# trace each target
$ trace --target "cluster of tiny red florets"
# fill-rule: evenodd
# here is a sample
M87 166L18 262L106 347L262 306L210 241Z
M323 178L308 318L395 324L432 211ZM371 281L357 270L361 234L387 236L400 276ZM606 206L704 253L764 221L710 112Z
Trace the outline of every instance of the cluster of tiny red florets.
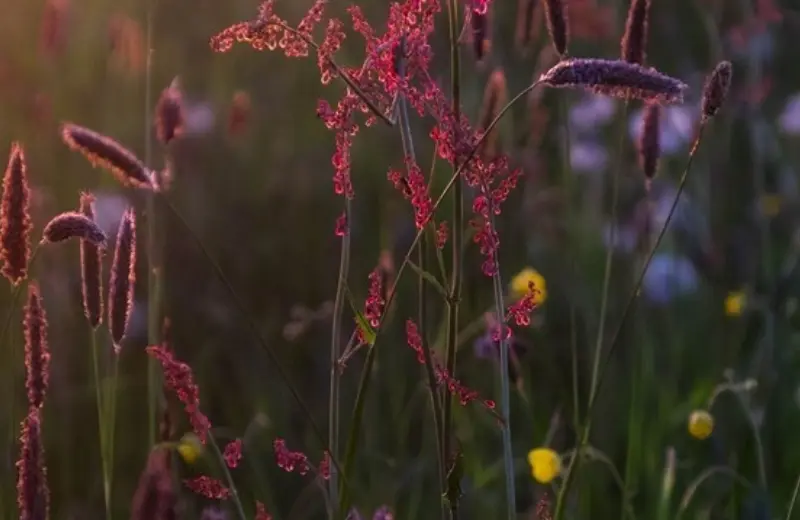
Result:
M171 351L162 346L150 346L146 348L147 353L160 362L164 375L165 385L176 394L178 398L184 405L194 432L204 445L206 442L208 433L211 427L210 421L200 410L199 388L194 382L191 368L186 364L176 359Z
M507 312L506 321L509 322L513 319L517 326L526 327L530 325L531 320L530 315L536 307L536 297L539 292L536 288L533 282L529 282L528 287L528 293L519 300L508 307Z
M230 468L236 468L238 465L242 457L242 439L237 439L227 444L224 450L223 457L226 465Z
M395 187L403 193L404 197L410 201L414 210L415 216L415 224L418 229L423 229L432 218L433 214L433 204L425 178L420 169L411 159L406 159L406 164L407 174L405 175L397 169L390 169L387 175L388 179L393 183Z
M296 472L302 475L306 475L312 468L308 458L304 453L291 451L287 448L284 440L280 438L276 438L273 443L274 450L278 467L287 472ZM327 480L330 476L330 455L326 450L317 470L317 474L323 479Z
M369 285L368 296L365 303L365 316L371 327L376 328L379 326L385 303L383 296L383 278L380 268L376 268L369 274Z
M211 499L220 500L226 500L231 496L231 492L220 480L204 475L188 479L183 480L185 486L198 495Z
M432 351L430 353L433 364L433 369L437 386L443 386L453 395L458 397L461 405L465 405L479 398L478 392L470 389L461 383L458 379L454 378L442 364L437 361ZM406 323L406 328L407 344L417 353L417 361L421 364L425 364L425 347L417 325L410 318ZM483 400L482 403L485 407L491 410L495 409L495 403L491 400Z

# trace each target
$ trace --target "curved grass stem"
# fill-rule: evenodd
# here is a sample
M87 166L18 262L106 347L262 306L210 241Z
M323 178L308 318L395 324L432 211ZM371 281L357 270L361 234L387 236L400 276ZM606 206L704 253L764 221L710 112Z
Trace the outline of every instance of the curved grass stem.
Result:
M612 355L618 343L620 336L649 266L664 237L672 219L686 184L691 167L703 135L705 123L701 123L697 136L694 142L677 190L664 223L654 243L650 250L633 287L625 303L620 321L611 338L608 349L597 371L597 378L594 382L587 408L587 414L579 440L579 450L588 443L592 423L591 419L596 401L596 397L601 387ZM558 495L554 519L559 520L563 519L566 498L577 469L577 457L573 457L565 473L564 482ZM602 352L598 349L598 357Z

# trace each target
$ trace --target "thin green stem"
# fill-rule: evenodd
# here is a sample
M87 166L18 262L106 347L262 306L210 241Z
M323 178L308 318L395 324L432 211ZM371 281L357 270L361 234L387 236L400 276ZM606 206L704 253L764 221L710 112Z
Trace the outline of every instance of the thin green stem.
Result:
M559 105L560 117L563 125L562 132L563 137L562 162L562 182L566 204L566 213L565 217L567 232L566 254L569 259L569 279L574 281L577 271L577 266L575 240L576 221L574 207L574 182L571 167L571 131L569 122L567 92L562 92L559 98ZM573 406L573 420L576 431L580 426L580 407L579 384L577 324L576 307L573 297L569 295L570 356L571 355Z
M107 407L106 412L106 420L104 420L106 443L106 454L111 484L113 484L113 477L115 453L116 424L119 372L119 354L113 353L113 364L111 384L107 391L111 394L103 397Z
M501 392L501 412L504 422L501 433L503 449L503 464L505 479L506 503L507 519L512 520L516 517L516 506L514 476L514 466L511 436L510 412L509 352L510 345L502 329L505 325L505 320L502 279L499 270L499 256L496 250L494 254L495 271L492 277L493 283L493 290L497 320L501 327L500 336L500 361L499 365ZM491 223L494 229L494 222Z
M610 219L611 232L606 254L605 263L598 330L594 349L592 373L590 381L589 402L588 408L590 409L595 399L597 390L597 384L603 340L605 333L606 317L607 313L615 246L619 192L619 185L626 132L625 133L629 103L626 99L618 122L619 126L618 133L619 138L615 162L613 166L611 191L612 195ZM554 516L555 520L562 520L565 511L567 495L574 480L581 457L576 455L570 462L564 480L564 484L559 491ZM591 421L590 411L587 411L582 434L579 441L579 452L588 442L588 437Z
M459 178L455 183L453 194L452 235L452 266L450 288L450 298L447 315L448 328L445 360L446 372L455 378L456 348L458 333L459 307L461 298L463 261L462 257L463 231L463 181ZM460 50L458 41L459 29L459 2L455 0L448 0L448 20L451 70L451 99L454 120L458 122L461 116L460 107L461 103L460 94ZM451 454L453 436L452 411L452 395L445 391L444 396L442 431L442 449L441 458L446 464ZM452 511L457 511L457 504L450 504ZM461 136L453 135L453 140L458 140ZM454 163L454 174L458 169Z
M579 441L579 446L585 446L588 442L592 422L591 419L596 401L596 397L602 384L610 360L631 309L636 298L647 270L666 233L686 184L690 170L705 128L705 123L702 123L689 155L686 166L680 180L678 188L665 221L648 255L625 304L620 321L610 341L608 350L601 364L594 390L590 395L586 416ZM571 460L566 471L563 484L559 493L556 508L555 520L563 518L565 503L570 484L574 478L577 467L576 459L580 457L576 457Z
M146 196L148 279L148 317L147 328L148 344L157 346L160 342L160 321L162 301L159 258L157 231L158 225L156 214L155 193L149 192ZM152 166L152 86L154 17L157 0L148 0L146 7L146 51L144 111L145 124L144 137L144 160L146 165ZM147 365L148 437L149 447L156 444L158 400L161 390L159 382L159 369L157 361L148 356Z
M345 302L345 285L349 272L351 238L348 230L342 238L338 279L332 319L330 358L329 419L328 432L328 442L331 455L337 458L339 450L340 384L341 376L338 362L341 350L341 323ZM337 510L338 504L338 474L336 468L332 468L330 474L329 493L332 512ZM345 196L345 216L349 223L351 215L351 200Z
M800 475L798 475L797 479L796 479L793 492L788 507L786 515L785 520L791 520L792 515L797 498L800 491Z
M438 480L440 485L440 497L446 493L446 460L442 455L442 434L443 430L442 419L442 407L431 354L429 349L423 348L425 371L427 377L435 429ZM420 269L418 280L418 325L420 335L427 344L428 319L428 284L423 274L428 269L427 252L429 240L423 235L418 245L418 262ZM405 155L416 165L417 161L410 124L410 120L407 100L401 92L399 99L398 110L399 127ZM446 510L442 502L441 517L445 518ZM435 234L432 223L427 226ZM401 76L404 72L404 67L401 65ZM432 165L431 172L431 178L434 170ZM447 283L446 276L442 282ZM435 165L435 154L433 163Z
M106 512L106 520L111 520L112 516L111 497L111 479L108 462L108 455L107 451L108 447L105 424L106 419L102 396L102 381L100 369L98 348L97 341L97 330L91 327L90 334L90 340L97 409L98 425L98 431L100 446L100 453L103 481L105 510Z
M247 520L238 491L226 462L217 442L212 432L209 430L207 435L210 446L211 445L217 459L221 468L227 485L231 493L231 498L234 504L239 520Z

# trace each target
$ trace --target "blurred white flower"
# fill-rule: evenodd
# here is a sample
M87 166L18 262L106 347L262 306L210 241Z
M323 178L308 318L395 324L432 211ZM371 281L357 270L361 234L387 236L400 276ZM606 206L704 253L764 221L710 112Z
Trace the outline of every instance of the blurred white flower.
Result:
M662 155L670 155L682 151L689 143L693 136L694 124L697 118L697 108L685 105L672 105L662 107L660 123L660 146ZM629 131L631 139L635 142L639 141L643 125L643 108L631 115L629 122Z
M593 141L581 141L573 142L570 148L570 158L571 168L577 172L595 172L599 173L604 171L608 160L608 153L605 147Z
M616 101L612 98L608 96L586 93L581 101L572 105L569 112L570 128L576 132L589 132L609 121L613 116L616 109Z
M687 258L670 253L658 253L653 258L645 274L642 285L642 292L646 298L659 305L667 304L675 298L694 292L698 284L698 275L693 265Z

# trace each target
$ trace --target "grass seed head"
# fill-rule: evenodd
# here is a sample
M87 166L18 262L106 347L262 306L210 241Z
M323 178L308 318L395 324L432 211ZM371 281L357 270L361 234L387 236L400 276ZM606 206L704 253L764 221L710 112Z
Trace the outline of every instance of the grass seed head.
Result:
M26 159L23 149L19 142L12 142L8 164L4 175L2 200L0 204L0 255L3 261L2 274L15 286L26 277L30 258L30 235L32 228L30 213L30 190L28 185Z
M136 234L135 215L132 207L124 213L121 220L111 269L108 300L108 320L109 328L116 352L119 352L121 343L126 333L132 309L136 274L135 270L136 260Z
M732 65L730 61L723 61L719 63L708 77L704 87L702 101L702 115L703 121L706 121L715 115L726 100L732 79Z

